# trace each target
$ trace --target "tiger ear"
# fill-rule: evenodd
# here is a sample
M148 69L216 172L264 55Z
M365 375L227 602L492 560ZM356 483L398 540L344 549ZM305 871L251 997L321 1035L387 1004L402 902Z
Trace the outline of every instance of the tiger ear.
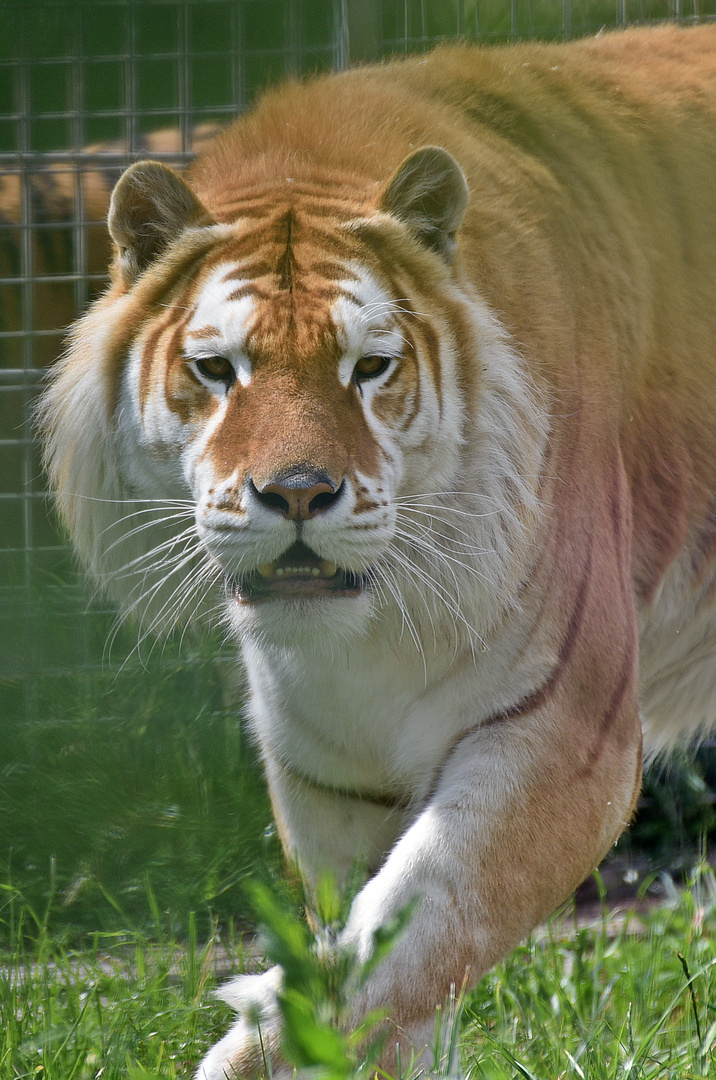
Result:
M455 248L454 234L462 222L469 200L469 191L464 173L453 157L441 147L426 146L408 156L391 179L382 197L380 207L412 228L424 244L451 261Z
M154 161L140 161L125 171L114 188L111 198L108 219L109 232L118 250L118 264L123 278L128 285L187 227L212 223L210 215L178 173L161 163Z

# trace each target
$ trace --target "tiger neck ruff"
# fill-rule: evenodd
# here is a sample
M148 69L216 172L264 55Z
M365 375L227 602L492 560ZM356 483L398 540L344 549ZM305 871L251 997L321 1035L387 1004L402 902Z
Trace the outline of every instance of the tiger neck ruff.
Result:
M263 758L281 840L309 886L328 868L344 879L358 857L370 871L336 947L369 957L376 930L408 902L419 897L411 928L356 995L354 1019L383 1008L390 1022L383 1065L413 1044L429 1072L434 1012L452 985L476 979L553 909L595 866L630 819L641 779L641 708L649 753L715 723L716 575L716 27L614 33L571 44L441 48L433 54L279 88L213 142L185 179L157 162L138 162L123 175L112 196L108 222L116 253L109 290L75 326L41 405L47 464L62 516L83 563L147 635L210 617L227 623L240 645L250 684L249 721ZM262 1046L280 1056L279 969L224 988L240 1017L198 1068L202 1080L261 1073Z

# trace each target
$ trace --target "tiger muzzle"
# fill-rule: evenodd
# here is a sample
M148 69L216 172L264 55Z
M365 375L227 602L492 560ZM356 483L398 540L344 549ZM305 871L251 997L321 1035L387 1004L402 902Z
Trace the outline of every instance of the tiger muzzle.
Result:
M298 539L274 562L259 565L254 572L243 576L235 587L235 596L241 603L254 603L274 599L293 599L331 597L357 597L367 583L362 575L340 568L334 562L324 559ZM252 477L248 481L251 494L266 508L299 525L328 510L338 502L344 493L345 482L335 483L325 472L297 466L272 478L259 487Z

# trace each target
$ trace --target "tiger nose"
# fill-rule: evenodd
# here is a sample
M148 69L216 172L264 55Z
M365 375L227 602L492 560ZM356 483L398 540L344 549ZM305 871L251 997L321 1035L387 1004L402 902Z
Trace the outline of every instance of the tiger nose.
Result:
M326 474L321 472L301 469L283 474L258 488L252 478L251 485L254 494L264 506L280 513L289 520L298 521L307 520L326 510L336 502L343 490L343 482L337 487Z

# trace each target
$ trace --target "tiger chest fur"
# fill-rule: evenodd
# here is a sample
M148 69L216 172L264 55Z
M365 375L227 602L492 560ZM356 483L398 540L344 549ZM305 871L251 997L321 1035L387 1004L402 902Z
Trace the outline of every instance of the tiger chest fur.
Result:
M463 47L280 89L216 140L184 179L157 162L140 162L125 173L113 193L108 222L116 253L111 288L78 323L41 408L48 467L63 518L85 565L148 634L210 616L226 622L240 645L250 684L249 720L263 758L282 842L309 885L327 868L343 878L358 858L370 871L337 946L368 958L376 930L408 901L419 898L411 930L359 992L354 1018L381 1007L393 1023L384 1065L402 1042L428 1054L435 1010L453 984L478 977L588 875L630 818L641 772L641 706L649 752L706 729L716 718L714 563L716 540L716 30L665 28L616 34L563 46ZM198 1070L204 1080L261 1071L256 1011L267 1047L279 1052L278 970L224 990L240 1017Z

